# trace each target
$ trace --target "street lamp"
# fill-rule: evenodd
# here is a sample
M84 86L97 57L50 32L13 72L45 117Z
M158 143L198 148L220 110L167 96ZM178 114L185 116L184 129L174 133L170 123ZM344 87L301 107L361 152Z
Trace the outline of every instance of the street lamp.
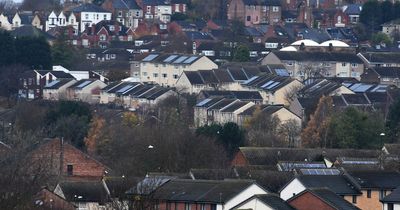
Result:
M153 149L155 147L152 145L148 145L148 149Z
M383 147L383 142L385 135L386 134L382 132L383 133L380 133L381 140L381 144Z

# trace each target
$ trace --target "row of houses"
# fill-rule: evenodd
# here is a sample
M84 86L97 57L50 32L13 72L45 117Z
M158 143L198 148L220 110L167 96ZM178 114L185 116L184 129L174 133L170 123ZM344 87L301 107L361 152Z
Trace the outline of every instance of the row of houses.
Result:
M384 209L395 209L400 203L398 199L400 173L391 170L391 163L397 162L400 154L398 144L385 144L382 150L325 149L251 147L241 147L231 162L233 168L219 169L200 169L194 168L186 173L148 173L145 178L119 176L109 168L86 153L81 151L60 139L47 139L33 147L29 157L33 164L37 164L36 160L47 163L48 171L55 176L60 176L64 177L52 187L43 188L35 197L32 202L43 207L66 209L84 208L89 209L115 209L116 205L128 208L128 204L135 204L142 209L169 209L173 208L202 209L251 209L255 210L272 209L280 210L295 209L301 210L322 208L327 209L361 209L365 210ZM8 152L12 152L12 148L1 145Z

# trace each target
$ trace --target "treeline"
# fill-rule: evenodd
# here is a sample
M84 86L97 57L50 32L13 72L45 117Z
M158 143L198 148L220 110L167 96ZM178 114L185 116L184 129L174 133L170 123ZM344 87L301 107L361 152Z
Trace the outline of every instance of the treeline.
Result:
M342 148L365 149L377 149L382 147L383 143L394 143L400 141L400 98L390 107L389 112L385 114L380 111L371 109L367 110L363 110L355 107L350 107L343 110L334 110L333 102L331 97L322 97L319 102L315 111L310 117L310 119L301 134L302 146L314 148L319 147Z
M0 67L9 66L14 64L18 64L26 66L30 68L43 69L51 69L52 66L51 51L50 45L47 42L44 37L21 37L13 38L9 33L4 31L0 31Z
M380 30L381 25L386 22L400 18L400 2L396 1L394 4L390 1L382 1L382 2L374 0L373 0L366 2L363 6L363 8L360 15L360 22L364 24L368 30Z

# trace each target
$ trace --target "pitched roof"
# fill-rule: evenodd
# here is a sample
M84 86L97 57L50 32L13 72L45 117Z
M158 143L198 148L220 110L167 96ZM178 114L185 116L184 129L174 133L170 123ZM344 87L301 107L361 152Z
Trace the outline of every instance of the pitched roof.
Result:
M400 67L374 67L373 69L378 75L382 77L395 78L400 78Z
M112 2L112 6L117 9L140 9L140 8L136 2L137 1L132 0L128 1L130 0L125 1L127 0L115 0Z
M260 89L265 91L274 92L279 89L296 80L292 78L284 76L279 76L271 74L260 74L262 75L252 77L246 81L244 81L242 85L247 86L249 86L253 88Z
M312 149L304 148L286 148L264 147L240 147L239 149L246 159L249 165L276 165L278 161L303 161L306 159L309 161L315 161L321 160L321 157L325 157L333 161L338 157L342 156L351 157L377 157L381 151L377 150L367 150L345 149L328 149L316 148Z
M100 181L65 181L58 184L62 191L67 201L78 202L98 202L103 203L108 200L108 194L102 182Z
M52 40L56 38L47 33L40 30L34 26L30 25L24 25L19 27L18 27L13 30L10 32L12 36L17 37L44 37L45 39Z
M234 98L238 99L242 101L246 101L263 100L262 96L261 95L258 91L236 91L220 90L222 91L214 90L202 90L201 93L202 94L206 97L204 98L217 97Z
M384 198L380 200L385 203L400 203L400 187L397 188L388 195L384 197Z
M359 208L353 205L347 201L342 197L336 194L327 188L316 188L312 189L308 189L304 191L306 192L309 192L313 194L321 199L332 207L339 210L359 210ZM300 195L296 195L295 197L297 197L301 196L302 192Z
M352 171L354 172L350 172L351 176L357 181L362 188L373 189L392 190L400 186L400 173L387 171Z
M341 195L358 195L362 193L358 190L356 185L350 181L350 179L345 175L301 175L296 178L307 188L327 188L332 191L336 194Z
M362 56L370 62L373 63L400 63L400 53L390 52L368 52L364 53L361 53Z
M86 3L88 4L84 4L76 7L71 10L73 12L89 12L106 13L110 13L110 12L106 10L101 7L94 4Z
M260 200L260 201L271 208L271 210L295 210L295 209L282 199L276 194L274 194L270 193L272 194L267 194L255 195L239 204L235 207L232 209L236 209L236 207L240 207L241 205L245 204L249 201L256 199Z
M220 181L212 180L193 180L175 179L167 182L157 189L154 193L153 197L160 200L173 201L186 201L202 203L224 203L228 201L241 192L256 182L249 180L218 180Z
M84 79L80 80L75 83L69 87L67 88L72 89L82 89L95 82L97 80L93 79Z
M313 61L315 62L328 61L347 62L363 64L363 62L356 54L350 53L328 52L316 52L294 51L273 51L275 52L271 52L276 55L280 60L302 61Z
M246 5L252 5L269 6L281 6L281 5L280 1L276 0L243 0L243 3Z
M63 86L65 85L71 81L73 81L73 79L62 79L58 80L55 80L45 86L44 89L58 89Z

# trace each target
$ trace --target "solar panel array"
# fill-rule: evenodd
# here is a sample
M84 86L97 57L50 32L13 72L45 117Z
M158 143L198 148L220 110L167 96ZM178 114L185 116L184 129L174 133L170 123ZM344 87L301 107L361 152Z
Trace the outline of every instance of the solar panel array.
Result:
M212 100L211 98L206 98L208 99L205 99L197 104L195 105L198 106L202 106L206 104Z
M55 85L60 82L59 80L55 80L51 82L44 87L51 87Z
M356 84L350 87L351 90L355 92L365 92L373 86L372 84L365 84L359 83L357 84Z
M249 79L243 82L243 84L248 84L258 78L258 76L254 76Z
M180 57L173 62L173 64L177 64L181 63L189 57L187 56L182 56Z
M379 161L377 160L345 160L341 162L343 163L341 164L349 164L360 165L364 165L379 164Z
M304 175L337 175L341 174L341 171L338 169L320 169L322 168L314 169L307 168L305 169L300 169L300 172Z
M122 88L115 92L119 93L122 93L133 87L133 85L126 85L126 86Z
M162 62L170 63L168 62L170 62L177 57L179 56L177 55L172 55L168 57Z
M280 76L290 76L287 70L285 69L275 69L276 74Z
M89 81L85 81L77 86L77 88L82 88L86 86L92 82L91 80L87 80Z
M142 60L143 61L151 61L155 59L157 56L158 58L158 54L151 54L149 55Z
M284 171L290 171L294 169L314 168L326 168L326 165L323 163L302 163L284 162L279 163L279 164Z
M199 57L196 56L191 56L191 57L184 61L183 63L186 64L190 64L191 63Z

